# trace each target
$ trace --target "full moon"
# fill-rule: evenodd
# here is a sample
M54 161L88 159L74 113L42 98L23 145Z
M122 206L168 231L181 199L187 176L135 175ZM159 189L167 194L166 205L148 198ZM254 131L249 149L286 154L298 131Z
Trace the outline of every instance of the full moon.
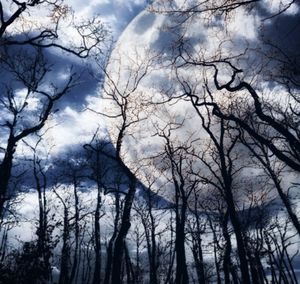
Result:
M232 94L217 90L214 81L215 70L212 63L218 68L217 79L221 85L228 83L232 78L234 68L242 70L232 84L243 80L251 83L266 100L277 101L283 104L286 93L278 84L269 81L270 77L274 78L279 63L271 60L266 52L270 52L270 47L264 48L263 42L272 26L272 20L266 21L259 9L240 8L227 14L215 13L209 10L199 13L172 13L161 11L146 10L140 13L129 25L121 36L111 56L107 70L107 75L102 96L104 100L102 111L112 118L107 120L108 129L112 140L115 144L119 136L120 130L124 131L121 150L122 159L143 182L149 182L149 177L156 182L157 188L168 183L171 168L166 161L166 144L168 140L173 150L185 147L196 155L206 150L210 142L209 136L202 126L202 121L191 101L191 96L203 101L212 98L225 112L228 108L235 112L240 112L239 105L252 100L245 90ZM210 128L218 136L219 127L211 116ZM193 170L197 172L200 166L199 162L193 162ZM199 109L206 121L207 108ZM280 98L273 96L275 88L280 94ZM247 163L247 157L242 157L240 163ZM185 1L174 1L179 5L184 5ZM294 17L293 11L285 17Z

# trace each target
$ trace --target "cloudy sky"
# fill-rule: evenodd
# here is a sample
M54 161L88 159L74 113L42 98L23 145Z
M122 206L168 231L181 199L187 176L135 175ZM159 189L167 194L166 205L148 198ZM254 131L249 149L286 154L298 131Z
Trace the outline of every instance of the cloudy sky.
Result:
M214 98L224 107L229 100L224 98L224 93L219 95L212 80L214 71L207 68L205 72L201 66L188 66L176 69L176 75L172 64L177 51L173 47L178 39L184 38L186 55L187 60L209 61L215 58L231 58L231 62L243 71L240 78L247 82L251 82L271 105L283 99L287 94L283 87L275 82L293 65L287 66L287 58L296 68L299 68L300 43L298 35L300 31L299 6L296 2L281 14L275 15L282 10L289 1L261 1L254 9L240 8L227 20L221 17L213 16L207 20L205 13L185 18L177 15L153 13L145 11L137 16L130 24L120 38L117 48L113 51L109 68L112 74L116 74L115 82L119 76L118 87L124 91L127 87L127 79L134 68L133 57L139 65L148 61L150 57L158 55L160 59L151 66L149 73L143 79L135 92L131 96L133 108L138 108L140 117L143 117L142 104L147 105L144 115L145 120L140 124L133 126L127 138L127 145L122 149L126 154L127 162L134 167L141 168L138 164L139 158L153 155L164 151L164 145L160 142L161 138L155 135L156 129L153 125L159 126L162 130L170 123L185 119L185 123L178 131L174 131L173 141L185 145L190 133L194 133L196 139L200 137L200 143L205 144L205 133L199 131L201 123L189 102L181 102L174 104L157 106L154 113L149 115L149 108L147 102L152 100L157 94L170 92L174 95L180 95L182 89L178 81L178 77L192 84L198 96L202 94L203 81L201 75L207 72L210 89L215 93ZM223 84L231 79L232 69L219 65L219 79ZM118 120L112 120L109 126L111 134L117 128ZM173 1L174 6L188 5L188 1ZM293 73L296 77L298 71L293 69ZM183 21L183 25L177 25L178 21ZM111 111L113 107L109 104L107 108ZM137 116L133 111L132 120ZM280 50L284 50L285 54L280 54ZM113 72L120 69L120 74ZM178 61L178 67L183 62ZM244 98L248 95L243 93Z
M91 133L94 132L99 124L100 128L103 127L104 122L99 120L98 116L89 111L84 111L85 107L90 107L96 110L100 103L100 92L99 83L101 75L99 71L99 67L94 65L93 70L95 78L89 75L89 70L85 70L79 84L66 99L67 101L62 102L63 107L61 111L57 113L56 119L60 124L53 130L52 134L55 144L59 148L66 144L75 144L79 142L83 143L87 137L91 137ZM112 33L114 41L117 41L120 35L133 18L145 8L147 4L145 0L131 0L127 1L117 0L92 0L88 1L72 0L67 1L74 10L77 18L90 18L95 15L99 15L103 22L108 26ZM82 67L79 63L79 72Z
M45 126L41 133L46 132L45 139L41 147L45 146L39 154L42 158L51 147L51 156L54 158L58 156L66 161L70 159L70 152L75 155L78 152L83 151L82 145L90 141L95 131L99 127L105 132L105 122L97 115L90 111L85 110L88 106L96 110L101 103L100 98L101 86L100 88L101 74L98 66L94 62L81 60L73 56L68 56L55 49L45 50L46 60L52 65L52 69L47 78L48 82L53 82L57 85L63 84L68 75L68 70L72 65L72 71L80 75L76 85L55 107L55 112ZM92 18L94 16L99 16L111 32L114 42L116 42L123 31L133 18L145 8L147 4L147 0L130 0L126 1L120 0L67 0L66 3L71 6L74 11L74 15L77 20ZM34 197L29 194L24 196L25 200L19 213L28 218L35 216L35 208L37 200L34 192ZM18 165L24 161L24 154L31 156L32 152L23 143L19 143L16 157L22 157L18 161ZM1 69L0 78L0 83L2 90L2 96L8 84L12 81L5 69ZM12 83L11 86L15 90L16 98L22 100L26 94L26 90L22 84ZM20 234L21 236L30 238L35 231L28 227L20 226ZM30 51L24 50L18 55L14 47L10 47L10 54L13 59L18 59L14 56L30 56ZM0 146L5 145L7 137L7 133L0 127ZM66 43L72 36L72 32L67 25L62 38ZM30 100L29 104L26 108L34 114L35 108L38 108L38 101ZM43 22L43 16L40 10L31 14L34 19ZM4 10L14 12L15 6L9 6L9 1L3 1ZM0 112L0 124L7 119L6 114L1 107ZM32 136L25 139L29 144L34 145L36 138L33 134ZM23 180L24 186L31 186L31 171L29 177ZM26 26L15 28L11 32L22 33L22 29ZM25 163L25 168L29 165ZM20 170L16 167L16 171ZM15 235L19 235L17 231Z
M300 48L299 35L299 7L296 2L280 16L267 19L282 8L282 4L290 1L261 1L257 9L249 11L241 9L228 24L225 31L222 21L217 17L213 19L210 27L205 26L205 22L200 19L192 19L187 21L188 29L179 29L173 34L165 30L165 26L172 25L174 19L170 16L146 13L136 17L147 5L151 1L141 0L92 0L88 1L68 0L67 2L75 12L75 19L86 19L98 14L111 31L115 42L119 41L117 50L121 50L125 59L127 55L134 57L134 52L138 47L141 61L145 55L144 47L148 48L155 53L172 56L169 44L184 31L190 49L196 52L200 50L206 50L207 54L219 48L220 40L228 39L222 51L234 54L241 52L248 46L254 50L247 53L247 61L244 69L246 76L255 73L254 67L260 62L261 54L269 51L262 48L262 40L270 42L285 50L288 58L297 63L300 57L299 52ZM89 65L74 57L66 56L54 50L48 50L46 54L48 61L55 63L55 70L49 76L48 80L59 84L64 81L70 67L80 76L78 83L67 96L62 99L57 106L57 110L49 121L47 127L51 129L47 133L48 144L55 146L52 151L59 153L69 147L88 142L98 126L106 136L106 122L101 117L85 109L90 108L97 110L102 109L102 102L100 98L101 90L101 74L99 66L90 60ZM170 87L173 83L171 79L165 74L154 72L141 87L148 89L153 86L157 90L164 86ZM66 41L73 36L67 25L62 37ZM179 0L171 2L175 5L187 5L188 1ZM18 94L22 97L22 89L17 89ZM2 75L1 81L10 81ZM151 141L147 140L146 146L153 142L153 137ZM143 145L136 145L136 149L145 147ZM24 149L19 146L19 152L23 153ZM211 36L217 31L220 36ZM281 68L273 68L272 72ZM129 24L127 31L123 32ZM35 107L33 101L31 107ZM150 90L149 96L153 95Z
M126 62L126 56L134 58L136 49L139 49L139 60L144 61L147 47L154 53L164 55L167 63L172 53L169 45L182 31L193 53L203 49L209 53L220 47L220 40L226 42L222 51L227 52L238 53L248 46L247 61L240 60L248 79L254 74L262 55L270 50L262 48L263 41L275 44L285 51L287 56L296 67L295 74L300 74L299 68L300 54L300 40L299 7L297 3L289 7L283 14L273 18L268 18L279 10L281 4L287 2L263 0L257 10L247 11L242 9L228 24L225 30L222 21L216 17L208 28L203 21L190 21L185 23L190 25L188 29L177 30L173 35L163 28L177 22L170 16L146 13L140 14L150 1L142 0L86 0L68 0L67 3L75 10L75 18L86 19L98 14L111 30L115 42L119 41L117 49L113 53L114 57L120 50L126 63L120 67L130 67L130 60ZM64 55L54 50L49 50L46 54L48 60L55 64L55 70L48 79L57 83L63 82L70 67L80 75L78 83L67 96L62 99L57 106L57 110L46 126L51 130L46 133L48 146L54 146L53 153L67 159L62 153L69 151L72 147L76 152L79 145L90 141L95 130L99 127L105 136L107 127L106 121L86 108L97 110L102 109L101 92L101 73L98 66L92 61L87 64L76 58ZM163 87L167 88L176 87L173 83L174 78L165 73L171 70L160 72L160 67L156 66L154 71L141 85L140 90L150 98ZM150 129L154 124L142 124L142 129L135 131L136 137L129 141L130 146L137 152L151 154L149 150L157 151L159 142L154 139ZM183 134L179 132L176 138L184 144L188 132L196 132L198 127L195 123L194 117L187 118ZM169 109L171 118L175 120L179 110L178 119L191 109L181 104ZM271 69L266 69L268 74L277 75L284 66L277 66L271 65ZM65 39L72 37L67 27L64 34ZM194 74L200 70L190 69L186 75ZM174 4L187 3L190 1L174 0ZM159 115L167 117L165 110L161 109ZM24 96L22 89L16 89L19 96ZM20 146L18 150L20 154L24 154L24 149ZM10 81L2 75L1 81ZM138 153L132 153L133 162ZM267 88L274 94L272 85ZM143 143L135 143L141 141L140 137L144 137ZM159 123L161 118L155 118ZM33 101L31 108L35 107ZM110 127L114 128L113 122ZM228 39L227 43L224 39Z
M62 98L56 106L56 112L47 123L46 128L50 128L46 135L48 140L48 144L55 146L52 151L57 153L63 151L66 147L89 141L93 132L99 127L105 129L104 123L99 117L89 111L83 111L88 107L98 108L100 101L100 90L101 74L99 66L100 62L95 63L93 60L80 60L74 56L69 56L56 49L47 49L45 53L46 60L51 64L52 71L47 76L46 80L53 83L58 86L63 85L70 72L70 67L79 78L70 93ZM91 0L87 1L73 0L67 0L66 4L70 5L74 11L74 21L78 22L98 16L109 31L113 42L117 41L120 35L133 18L148 5L146 0L131 0L127 1L117 0ZM67 43L71 40L76 40L76 35L70 24L71 19L67 19L62 23L62 27L60 34L62 41ZM45 22L44 11L39 9L31 9L29 21L33 19L38 22L43 24ZM13 59L18 61L17 56L23 57L30 57L30 49L23 49L21 53L15 51L14 47L10 47L9 52ZM26 93L26 89L17 83L12 83L11 87L16 90L17 98L22 99ZM9 82L12 82L8 72L1 72L0 83L4 90ZM12 33L17 33L21 35L27 26L21 23L10 28ZM3 3L4 9L8 14L14 12L15 7L7 2ZM35 100L32 99L27 107L28 111L38 107ZM17 151L22 155L26 151L23 147L18 147ZM5 119L5 114L2 112L2 119ZM6 138L3 134L4 140L1 142L5 143ZM111 44L107 36L107 44Z

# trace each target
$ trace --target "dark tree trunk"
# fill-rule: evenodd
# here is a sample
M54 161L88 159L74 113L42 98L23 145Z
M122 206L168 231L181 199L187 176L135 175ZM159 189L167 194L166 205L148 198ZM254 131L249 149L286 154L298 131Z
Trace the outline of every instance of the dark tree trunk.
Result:
M157 275L158 266L157 261L157 255L156 240L155 227L153 215L151 211L150 210L151 228L151 248L150 267L150 283L157 284L158 284Z
M37 241L38 255L43 259L44 273L43 277L45 280L49 280L51 275L51 270L50 259L51 253L49 240L47 208L47 203L45 189L46 191L46 177L44 173L41 168L40 164L37 161L34 153L34 176L36 185L36 189L38 193L39 213L39 224L37 230L37 234L38 238ZM43 184L42 186L38 172L39 170L41 174L43 179Z
M230 163L233 163L230 159L229 155L225 155L223 147L224 123L225 122L221 121L221 133L222 137L221 142L219 147L219 151L221 170L222 177L224 185L224 189L223 187L228 212L234 232L236 237L237 249L240 262L240 267L242 279L243 284L250 284L250 278L247 258L246 255L246 251L244 243L241 225L236 212L232 190L232 183L231 168ZM229 165L227 165L226 160L226 156L229 161Z
M230 236L228 230L228 219L229 217L228 212L227 210L222 221L222 227L223 235L225 240L225 244L223 260L224 281L225 284L229 284L231 283L230 278L230 272L232 264L231 257L231 255L232 249Z
M136 190L136 180L134 176L130 173L131 176L129 188L125 198L125 202L121 222L120 228L114 243L113 253L112 266L112 271L111 284L122 284L121 273L122 261L124 254L125 247L124 246L125 239L127 235L129 229L131 225L130 219L131 209Z
M236 237L237 249L240 262L240 267L242 279L243 284L250 284L250 279L249 272L248 263L246 255L246 251L243 238L241 225L236 212L232 194L231 189L232 188L227 188L225 193L228 210L233 229Z
M4 226L1 231L2 231L1 234L2 234L1 238L0 249L0 263L3 263L4 259L5 259L7 250L8 236L8 232L9 230L7 226Z
M171 234L170 243L169 254L169 258L167 264L168 262L168 268L166 276L164 283L165 284L174 283L173 280L173 267L175 258L175 254L176 254L173 248L173 244L174 242L173 240L174 236L173 231L174 233L173 224L173 217L171 214L170 225L170 230Z
M95 217L94 224L95 234L94 238L95 246L94 248L95 252L95 263L93 279L93 284L99 284L101 281L101 267L102 269L101 262L101 249L100 230L100 217L101 199L101 195L99 189L98 190L97 199L97 203L95 213Z
M213 239L214 257L214 262L216 271L217 283L217 284L221 284L220 262L218 258L218 251L220 246L219 243L217 236L216 229L214 226L210 216L208 214L207 216L209 225L213 235Z
M64 213L64 222L63 241L63 245L61 255L60 274L59 280L59 284L68 284L70 283L69 272L70 252L70 243L69 245L70 232L68 214L68 210L65 206Z
M109 284L110 283L111 275L112 262L113 246L115 238L116 238L117 232L114 232L114 233L109 242L107 250L107 256L105 272L104 282L105 284Z
M183 284L188 283L188 275L186 262L185 251L185 245L184 247L185 239L185 235L183 232L182 225L178 227L176 239L175 241L176 259L176 284Z
M264 279L261 279L259 272L257 263L255 258L253 258L252 253L249 247L247 249L247 257L248 255L250 269L252 281L253 283L262 284L263 284Z
M80 232L79 225L79 202L77 190L78 184L78 183L75 176L73 182L74 189L75 209L74 223L75 231L75 244L74 251L73 262L71 270L70 279L70 283L73 283L74 279L75 279L76 271L78 267L78 258L79 240L79 236Z
M152 206L151 193L149 193L148 200L149 207L147 209L147 213L149 213L149 218L148 215L147 216L141 215L141 219L143 227L145 232L145 236L147 248L147 252L149 264L149 279L151 284L158 284L157 273L158 266L157 259L156 235L155 228L155 222L154 217L152 213ZM148 219L150 219L150 223L148 223Z
M273 180L278 193L288 213L288 215L290 219L297 231L300 237L300 223L297 216L294 212L292 208L292 206L288 196L284 193L278 178L274 172L272 172L270 173Z
M185 224L186 218L187 200L184 198L182 198L182 204L180 209L179 206L179 199L177 204L176 205L176 232L175 241L176 263L176 284L184 284L188 283L188 274L186 261L185 242Z
M200 217L199 217L197 205L198 203L198 199L197 192L195 192L194 197L194 201L195 205L194 207L194 211L196 226L196 231L192 233L192 250L193 256L196 266L196 270L199 284L204 284L208 281L205 276L205 271L203 255L202 244L202 237L203 229L201 229Z
M199 248L198 244L193 244L192 251L193 256L195 263L198 280L198 283L201 284L205 284L206 282L204 271L203 258L202 249L201 247Z
M136 279L132 265L132 264L128 248L125 242L124 244L124 252L125 260L126 270L127 280L127 284L131 284L136 283Z
M5 155L2 162L0 166L0 219L3 219L4 207L6 200L7 202L8 196L7 197L9 181L10 180L12 167L13 157L15 151L16 143L15 143L13 138L11 136L8 141L8 144L6 150Z

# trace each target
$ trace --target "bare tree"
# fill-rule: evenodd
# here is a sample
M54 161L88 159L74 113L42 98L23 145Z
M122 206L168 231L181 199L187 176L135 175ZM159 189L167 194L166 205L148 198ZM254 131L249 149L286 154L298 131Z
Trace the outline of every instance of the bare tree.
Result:
M35 186L38 196L38 204L39 212L37 234L38 238L37 243L37 253L38 257L42 259L41 267L44 267L44 275L40 275L47 281L50 279L51 271L51 266L50 259L52 255L53 251L52 251L56 244L52 239L52 233L54 228L54 224L50 224L50 220L55 218L53 215L49 217L50 210L46 194L48 179L46 169L50 150L49 148L49 152L45 153L45 157L43 160L40 156L41 149L43 146L43 137L46 133L40 133L42 134L37 134L38 138L33 146L25 141L23 141L30 149L32 152L33 158L32 156L33 177L35 182Z
M1 114L1 131L3 138L1 150L2 154L0 165L0 214L2 218L5 201L9 198L9 182L11 175L16 148L21 140L43 128L54 109L57 102L70 91L78 77L72 70L67 71L68 77L63 84L57 85L48 78L53 75L53 66L46 59L46 48L55 48L84 59L92 53L96 55L102 52L104 39L108 34L99 18L88 19L86 23L72 24L80 39L78 43L66 43L60 36L60 31L62 20L72 14L71 8L64 4L64 1L0 1L0 68L5 76L0 99ZM39 23L34 23L29 19L42 11L48 21L46 26ZM33 106L35 101L39 102L37 107ZM20 33L13 32L20 31Z
M300 223L296 214L294 211L292 203L287 192L287 194L283 188L282 181L282 177L284 169L283 163L278 161L277 159L272 158L272 154L270 154L270 151L267 146L248 136L241 130L241 134L240 138L243 144L250 150L254 157L259 163L266 173L270 178L273 182L274 186L277 191L280 198L287 211L288 215L290 219L297 231L300 236Z
M84 145L84 147L88 153L88 160L90 165L91 171L90 179L96 183L97 191L97 195L96 206L94 216L94 241L95 259L95 263L93 280L93 284L101 283L102 261L101 234L100 219L106 214L101 212L103 204L102 195L106 192L105 188L107 188L105 179L108 179L108 175L111 168L102 158L103 156L102 151L104 151L105 146L106 142L101 142L97 136L97 131L93 137L91 143Z
M229 32L224 40L219 40L219 47L211 53L198 48L194 50L189 44L188 39L179 36L174 61L176 72L181 70L194 68L199 71L199 83L210 92L210 97L204 100L200 89L194 92L190 89L192 78L186 78L182 80L184 94L192 99L194 104L200 107L205 105L210 107L214 115L222 119L233 122L240 127L256 140L267 147L275 156L296 172L300 172L299 159L299 98L297 69L292 62L293 61L276 42L264 40L264 23L267 19L263 18L261 22L260 31L261 36L257 40L261 45L262 53L256 48L249 48L246 42L240 49ZM178 25L188 29L192 19L203 21L212 13L222 15L222 22L225 26L230 19L234 19L235 14L248 7L255 10L253 15L257 12L259 1L222 1L216 5L209 0L204 3L196 1L195 5L185 4L181 7L170 9L169 12L184 18ZM292 0L285 3L279 0L277 12L270 12L269 20L279 17L291 7L296 2ZM272 81L280 90L282 100L277 100L275 94L262 83ZM252 69L248 63L247 57L258 57L256 67ZM221 47L225 42L233 40L232 48L237 48L237 52ZM221 106L220 96L227 98L226 107ZM268 125L268 131L262 130L256 125ZM242 111L239 107L241 103L246 106ZM219 35L212 34L213 39ZM246 117L252 117L249 121ZM212 24L212 19L208 24ZM241 63L243 60L246 64ZM252 71L248 72L247 68ZM295 55L294 62L297 56Z
M203 182L208 183L215 187L223 197L227 207L225 214L224 224L223 228L225 233L224 236L227 236L227 230L228 218L230 219L234 232L236 238L238 254L240 262L240 267L242 278L244 283L250 283L250 278L248 268L248 261L246 257L245 243L243 235L243 229L237 211L236 202L233 193L233 181L235 175L240 171L242 166L237 166L235 162L237 158L234 149L238 139L237 135L229 133L230 125L226 124L224 120L214 121L208 108L206 108L205 114L201 112L196 104L194 104L197 113L201 121L202 127L207 133L211 142L209 142L208 149L211 147L209 151L212 161L207 158L207 153L203 152L198 155L204 166L208 169L212 176L212 178L208 178L202 175L200 178ZM216 126L220 128L216 131ZM227 244L230 243L228 238Z
M103 94L103 98L107 103L107 108L104 112L91 110L108 118L114 119L114 124L115 128L111 130L111 135L115 148L115 152L113 153L102 151L102 154L116 163L121 170L126 179L128 190L125 194L124 205L120 223L112 239L112 256L111 273L106 273L105 283L121 283L122 279L121 269L125 250L125 239L131 224L130 219L131 210L138 182L135 174L132 170L126 163L126 150L123 150L124 146L124 141L131 132L135 125L141 122L143 118L134 99L138 92L137 88L149 70L151 59L144 62L137 60L132 63L132 69L123 71L117 70L104 70L106 77ZM121 60L120 58L114 59L110 60Z
M18 100L12 90L8 89L6 98L1 98L1 104L4 110L7 115L7 119L2 119L2 127L8 130L8 137L4 153L5 153L0 165L0 187L1 191L0 198L0 212L2 216L4 204L8 197L7 197L9 182L13 165L13 160L17 145L21 140L29 135L38 131L44 126L51 113L56 101L57 101L70 90L74 83L75 74L72 74L66 83L64 87L59 90L54 89L49 92L41 89L43 81L49 67L45 62L45 61L41 53L33 59L33 63L31 60L20 62L18 66L14 64L8 66L11 68L11 72L16 72L16 80L20 80L26 87L26 93L24 97ZM44 107L40 109L36 118L32 121L28 114L28 110L31 98L39 95ZM22 68L29 68L29 74L22 73L17 69ZM23 62L25 66L21 66Z
M176 272L176 283L188 283L189 279L188 275L185 244L186 238L185 239L186 229L186 222L188 207L188 199L197 186L199 181L195 174L193 176L193 145L191 142L187 141L185 145L178 145L170 140L172 131L181 127L180 124L174 126L171 124L161 131L158 130L157 134L164 139L165 147L164 146L165 153L157 155L163 164L161 169L165 169L165 173L168 182L174 186L174 199L175 203L174 206L176 226L175 233Z
M162 223L161 218L163 218L167 211L160 205L159 191L153 189L156 180L150 173L145 176L146 180L143 186L145 186L142 200L136 200L134 204L134 209L138 218L137 222L139 219L143 227L145 238L144 242L146 243L148 259L149 269L149 282L154 284L158 284L160 280L158 275L161 267L162 258L161 255L162 254L161 249L164 245L159 241L161 237L166 229L161 230Z
M208 274L206 270L203 249L203 237L206 232L207 234L207 222L206 217L201 210L201 204L203 201L201 194L199 191L200 186L196 187L198 188L194 188L191 197L192 202L189 202L189 211L191 216L187 221L188 232L190 236L191 240L191 250L192 252L198 279L198 283L205 283L209 281Z
M64 0L44 1L35 1L30 0L22 2L13 0L0 3L0 28L1 50L3 47L29 45L41 48L48 48L52 47L57 48L82 58L86 58L92 53L102 53L103 45L104 40L107 38L108 32L101 20L97 17L77 23L72 18L73 12L71 7L66 4ZM79 39L79 43L68 42L67 44L61 42L60 36L63 20L68 17ZM31 18L42 11L48 21L46 24L32 22ZM17 36L13 31L18 29L22 33L21 37ZM22 23L27 28L21 29Z

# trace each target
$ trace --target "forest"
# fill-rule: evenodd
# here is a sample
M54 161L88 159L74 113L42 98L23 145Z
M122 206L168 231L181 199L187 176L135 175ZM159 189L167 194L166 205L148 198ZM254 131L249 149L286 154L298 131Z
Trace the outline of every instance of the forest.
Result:
M103 0L0 0L0 284L211 284L296 284L300 278L300 78L300 2L296 0Z

